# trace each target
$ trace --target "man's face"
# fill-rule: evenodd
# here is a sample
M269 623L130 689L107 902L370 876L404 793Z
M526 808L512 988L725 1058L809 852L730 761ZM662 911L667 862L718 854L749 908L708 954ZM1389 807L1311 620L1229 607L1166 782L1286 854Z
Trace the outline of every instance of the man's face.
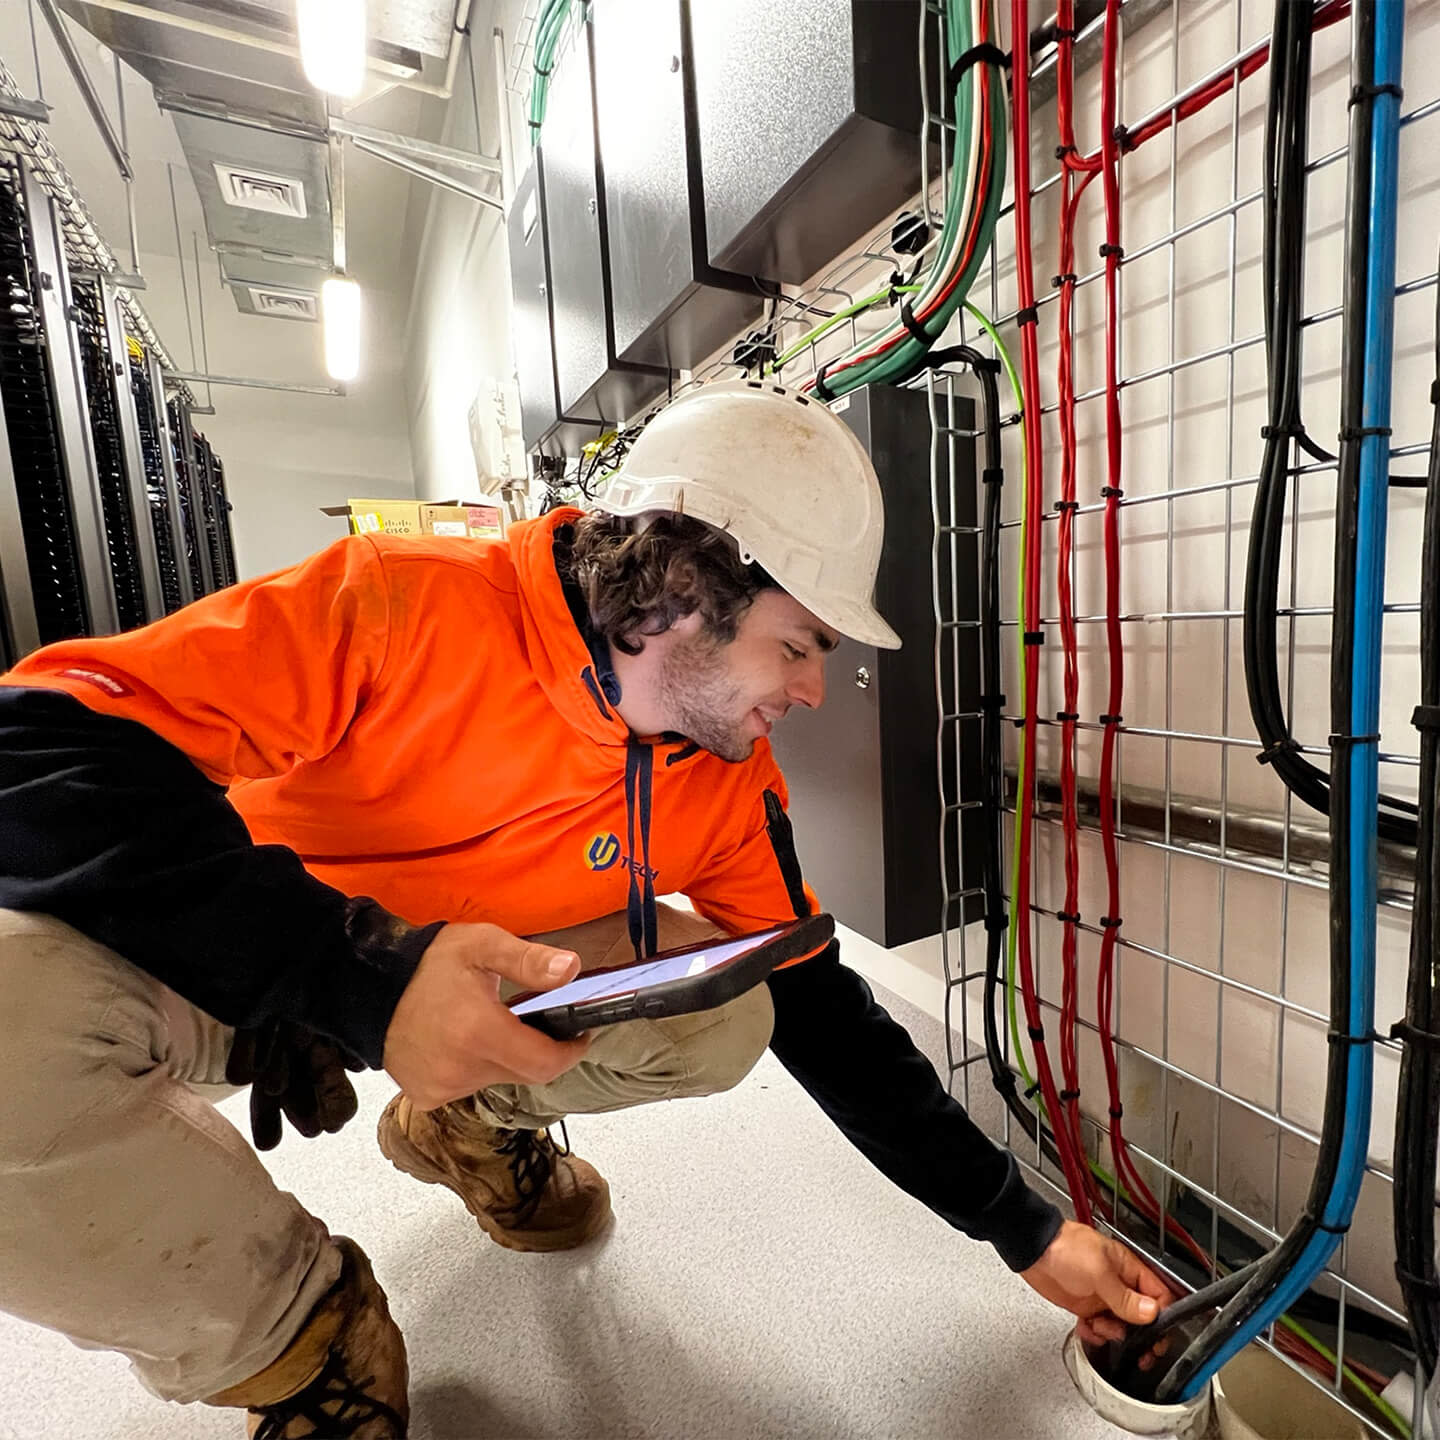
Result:
M724 760L737 764L749 758L754 746L795 703L816 708L824 699L824 656L839 642L837 633L784 591L769 588L760 592L740 620L735 640L728 643L719 642L702 629L696 616L686 617L662 659L658 684L660 698L668 714L670 727Z

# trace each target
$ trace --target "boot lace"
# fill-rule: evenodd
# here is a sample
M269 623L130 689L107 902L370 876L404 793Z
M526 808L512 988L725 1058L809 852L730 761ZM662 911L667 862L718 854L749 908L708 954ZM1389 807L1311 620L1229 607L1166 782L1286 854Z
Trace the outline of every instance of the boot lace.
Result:
M316 1380L292 1397L273 1406L266 1407L254 1440L288 1440L292 1433L289 1427L299 1420L313 1427L304 1433L318 1440L346 1440L357 1435L362 1426L381 1420L388 1422L391 1428L386 1434L400 1440L406 1435L406 1424L392 1407L368 1392L367 1388L375 1382L373 1374L356 1379L348 1374L339 1355L332 1351Z
M496 1148L497 1153L507 1156L518 1199L513 1211L517 1223L523 1224L535 1215L554 1170L554 1161L571 1153L566 1129L563 1120L556 1124L562 1140L558 1144L549 1130L518 1129L507 1132Z

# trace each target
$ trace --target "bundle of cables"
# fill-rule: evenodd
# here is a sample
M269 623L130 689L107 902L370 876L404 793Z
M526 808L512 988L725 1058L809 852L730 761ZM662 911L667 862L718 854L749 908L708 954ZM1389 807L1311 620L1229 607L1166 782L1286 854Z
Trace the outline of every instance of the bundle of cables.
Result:
M1437 1118L1440 1114L1440 1041L1436 1034L1440 993L1440 934L1436 928L1435 905L1440 892L1440 662L1440 302L1436 304L1436 376L1431 393L1433 416L1424 518L1420 608L1420 702L1413 719L1420 736L1419 794L1424 798L1419 817L1406 1017L1391 1033L1403 1041L1394 1150L1394 1224L1397 1250L1396 1269L1425 1378L1433 1381L1440 1344L1440 1278L1436 1272L1434 1215L1437 1151Z
M1187 1317L1222 1307L1169 1370L1155 1394L1160 1402L1193 1398L1226 1361L1283 1315L1320 1272L1348 1228L1364 1173L1371 1103L1377 848L1379 670L1388 479L1389 390L1392 360L1400 59L1403 39L1403 6L1357 0L1353 12L1346 283L1342 361L1341 444L1337 482L1331 677L1330 875L1331 1029L1325 1105L1317 1161L1305 1210L1290 1231L1267 1256L1166 1309L1154 1326L1133 1335L1136 1349ZM1312 1L1277 0L1272 58L1277 69L1271 108L1284 109L1301 59L1307 61Z
M1310 39L1312 26L1330 17L1317 14L1312 3L1278 6L1272 43L1274 74L1266 127L1264 205L1264 298L1268 369L1268 412L1246 564L1244 611L1244 669L1250 709L1261 744L1260 763L1270 764L1294 796L1324 815L1330 812L1330 776L1302 754L1289 728L1278 668L1277 615L1283 530L1294 447L1327 464L1337 458L1311 440L1303 424L1300 404ZM1390 841L1415 844L1417 807L1413 802L1381 795L1379 833Z
M571 0L544 0L536 20L533 39L533 77L528 110L528 127L532 148L537 145L547 106L549 81L553 68L556 54L570 14ZM583 6L588 0L580 0Z
M994 44L993 0L943 0L945 50L955 129L947 202L932 264L913 284L899 289L909 297L898 308L896 319L821 367L801 388L824 401L870 384L902 384L925 368L927 355L964 300L990 245L1002 197L1005 175L1006 95L1001 73L1005 60ZM838 321L893 295L889 289L848 308L845 317L836 316L778 357L774 369L779 370Z

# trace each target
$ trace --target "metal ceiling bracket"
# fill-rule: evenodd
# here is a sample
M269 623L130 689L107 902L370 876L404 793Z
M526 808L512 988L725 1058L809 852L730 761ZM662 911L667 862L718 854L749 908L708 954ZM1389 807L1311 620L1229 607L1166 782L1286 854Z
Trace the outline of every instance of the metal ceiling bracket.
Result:
M127 182L133 181L134 175L126 149L115 129L97 92L85 65L76 49L54 0L38 0L39 6L53 33L57 46L122 177Z
M503 213L505 204L500 198L446 174L423 163L410 154L387 148L364 139L355 138L351 141L358 149L438 187L474 200Z
M27 120L34 123L49 124L51 107L43 102L0 92L0 114Z
M166 370L163 378L173 389L175 384L183 383L217 385L314 395L340 397L348 393L343 385L323 386L275 381L257 378L238 377ZM199 407L189 406L191 413L201 413Z
M466 170L499 174L502 168L500 159L469 151L464 151L406 135L363 125L336 115L330 118L330 131L353 140L365 141L374 146L393 150L399 155L451 165Z

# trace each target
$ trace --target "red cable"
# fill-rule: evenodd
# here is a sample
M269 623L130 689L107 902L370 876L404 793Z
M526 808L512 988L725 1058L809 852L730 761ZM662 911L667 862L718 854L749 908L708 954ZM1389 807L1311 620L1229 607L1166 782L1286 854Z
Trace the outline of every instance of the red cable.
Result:
M1085 171L1077 187L1073 119L1073 0L1060 0L1055 21L1061 36L1057 59L1057 124L1061 165L1060 183L1058 350L1057 378L1061 440L1061 499L1058 503L1057 578L1064 668L1061 761L1062 824L1066 896L1061 912L1062 947L1061 1057L1067 1124L1078 1146L1081 1142L1080 1084L1076 1036L1078 1018L1079 830L1075 744L1079 686L1078 641L1072 594L1073 533L1076 502L1076 443L1073 356L1074 227L1079 201L1096 171Z
M1092 1223L1087 1165L1068 1123L1058 1095L1047 1052L1031 952L1031 853L1034 821L1039 644L1024 643L1025 637L1041 635L1040 597L1043 500L1043 443L1031 225L1030 137L1027 0L1012 0L1013 93L1014 207L1017 282L1021 316L1022 390L1029 472L1027 502L1026 571L1022 644L1026 681L1023 744L1026 783L1018 797L1019 861L1016 890L1017 947L1022 997L1040 1087L1078 1221Z

